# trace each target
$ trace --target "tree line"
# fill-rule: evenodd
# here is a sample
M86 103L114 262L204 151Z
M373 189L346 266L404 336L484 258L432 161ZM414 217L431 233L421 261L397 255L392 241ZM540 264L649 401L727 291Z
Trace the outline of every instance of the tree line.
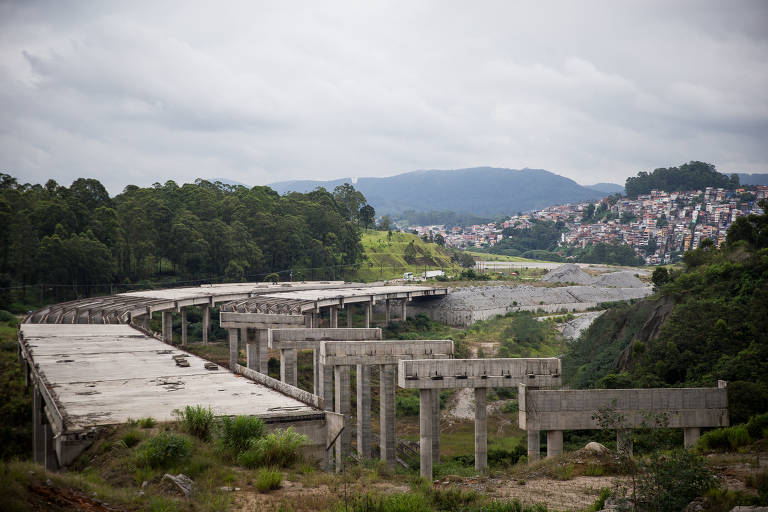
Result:
M637 176L627 178L625 185L626 196L635 200L639 195L648 194L653 190L661 190L666 192L700 190L710 187L719 188L739 188L739 178L737 174L727 175L718 172L713 164L697 161L692 161L678 167L658 168L650 173L643 171L639 172Z
M290 193L282 196L268 187L260 186L250 188L200 180L182 185L172 181L147 187L129 185L113 198L98 180L79 178L69 188L50 180L44 184L21 184L12 176L0 173L0 308L14 301L37 303L47 300L60 300L105 292L104 284L147 285L157 281L237 281L257 278L276 272L284 279L320 278L331 279L340 277L342 269L357 266L363 258L360 229L374 225L375 212L362 194L349 184L340 185L332 192L320 188L308 193ZM42 283L47 286L31 297L28 289Z

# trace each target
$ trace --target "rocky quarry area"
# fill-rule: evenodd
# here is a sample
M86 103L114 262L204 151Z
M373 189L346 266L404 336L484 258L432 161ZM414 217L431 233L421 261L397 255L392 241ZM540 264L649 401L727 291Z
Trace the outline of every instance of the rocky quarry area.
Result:
M575 264L566 264L553 270L543 278L542 282L552 284L563 284L564 286L500 285L469 286L453 289L450 294L437 300L411 305L412 313L423 313L434 320L457 326L467 326L477 321L487 319L511 311L542 309L546 312L556 313L563 311L584 311L596 307L605 302L612 302L643 298L652 292L652 288L637 277L637 272L629 271L618 271L592 276Z

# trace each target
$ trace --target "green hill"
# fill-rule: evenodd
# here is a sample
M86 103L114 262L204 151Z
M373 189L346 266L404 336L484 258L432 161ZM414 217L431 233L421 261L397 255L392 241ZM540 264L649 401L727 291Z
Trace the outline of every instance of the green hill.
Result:
M359 269L350 278L354 280L371 281L401 277L406 272L420 273L426 270L442 269L447 272L452 269L459 269L458 263L452 262L449 252L444 248L436 244L424 242L420 237L407 233L393 232L390 237L387 232L368 230L362 234L362 243L364 250L364 259ZM413 249L407 249L412 244Z

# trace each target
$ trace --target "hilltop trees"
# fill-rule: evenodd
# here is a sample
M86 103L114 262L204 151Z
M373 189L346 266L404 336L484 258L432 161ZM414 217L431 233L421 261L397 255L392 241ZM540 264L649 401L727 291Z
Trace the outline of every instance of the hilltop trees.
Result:
M647 194L652 190L662 190L667 192L703 189L707 187L732 188L738 187L739 183L738 175L734 174L729 177L718 172L713 164L696 161L692 161L678 167L658 168L651 173L640 171L637 176L627 178L625 185L626 194L629 198L636 199L638 195Z
M362 195L349 184L337 188L332 194L321 188L306 194L293 193L281 196L268 187L249 188L199 180L194 183L179 185L173 181L148 187L126 186L122 193L112 199L97 179L78 179L68 188L50 180L44 185L20 184L11 176L0 173L0 279L23 303L28 285L45 283L57 300L94 293L94 285L100 285L99 292L109 291L109 283L131 283L160 279L258 279L272 272L282 272L281 278L287 278L291 269L332 269L359 263L363 253L358 225L372 225L375 213Z

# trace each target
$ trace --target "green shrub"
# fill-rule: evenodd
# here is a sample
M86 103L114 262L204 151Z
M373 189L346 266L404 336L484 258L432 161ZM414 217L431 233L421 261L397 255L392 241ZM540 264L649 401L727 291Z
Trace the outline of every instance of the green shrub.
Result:
M249 442L249 447L237 457L238 464L251 468L258 466L268 466L287 467L300 458L300 449L308 441L307 437L296 432L292 426L287 429L279 429L260 438L252 438Z
M764 433L766 428L768 428L768 413L761 414L751 417L747 423L746 428L749 435L753 440L758 440L766 436Z
M0 310L0 322L6 323L13 323L14 325L17 323L17 319L15 315L14 315L8 311L4 310Z
M180 463L188 459L192 451L192 442L188 439L182 436L168 432L163 432L157 436L148 440L137 448L137 460L139 464L153 468L166 468Z
M757 490L759 496L764 503L762 504L768 504L768 470L765 470L759 473L748 475L745 481L746 485Z
M547 507L541 504L531 505L524 505L517 499L506 501L493 501L477 506L465 509L469 512L547 512Z
M588 463L585 469L585 476L601 476L605 474L605 468L601 465L593 463Z
M431 512L434 510L430 505L424 495L419 493L402 493L383 496L371 494L359 495L353 498L348 502L340 501L330 510L333 512Z
M187 405L183 410L175 410L174 413L180 418L183 429L190 434L200 439L205 441L210 439L214 423L214 416L213 411L209 408L204 408L200 405L192 406Z
M265 469L261 469L257 474L255 486L261 492L266 492L280 488L282 480L282 472L276 469L267 468Z
M469 506L478 502L480 496L475 490L465 489L458 487L449 487L444 489L437 488L429 492L429 499L431 503L437 510L451 512L462 512L468 509Z
M235 456L245 451L248 448L250 439L257 439L263 437L264 433L264 421L258 418L247 416L238 416L234 418L224 417L221 426L221 437L220 441L223 447L229 451Z
M702 450L726 450L730 449L730 442L728 436L728 428L720 428L707 432L702 435L697 443L697 449Z
M637 480L636 495L637 508L641 511L668 512L676 512L681 510L694 498L701 495L716 485L715 477L705 464L704 459L685 450L679 450L668 454L653 452L647 460L640 462L639 468L640 472Z
M156 423L155 419L151 417L147 417L139 420L138 419L138 424L141 428L148 429L154 427Z
M729 443L731 448L735 449L744 446L749 445L752 441L750 436L745 425L736 425L738 426L731 427L727 429L727 434Z
M401 416L418 416L420 409L420 398L415 394L396 395L396 415Z
M135 446L140 443L143 439L143 434L136 430L130 430L121 437L121 441L125 444L126 447L131 448Z

